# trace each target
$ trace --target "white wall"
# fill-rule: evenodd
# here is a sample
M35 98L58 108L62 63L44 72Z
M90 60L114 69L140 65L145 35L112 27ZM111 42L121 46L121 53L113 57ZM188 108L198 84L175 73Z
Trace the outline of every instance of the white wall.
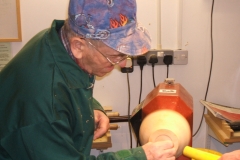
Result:
M167 49L178 49L180 44L182 44L181 48L189 50L189 61L188 65L178 66L170 66L170 70L169 77L173 77L177 82L182 84L194 98L194 133L196 130L200 121L203 108L199 101L200 99L204 99L209 72L211 55L210 54L210 21L211 1L207 0L184 0L182 6L183 16L181 21L182 25L182 33L178 32L178 24L179 1L171 0L161 0L161 19L161 34L162 48ZM207 100L218 103L235 107L239 107L240 83L239 78L240 62L239 64L240 56L238 52L240 49L240 21L239 17L240 13L240 2L237 0L218 0L215 2L213 31L214 37L214 56L212 77ZM64 0L43 0L39 1L33 0L25 0L21 2L21 14L23 41L11 43L13 55L15 55L28 40L35 34L41 30L50 26L53 19L65 19L67 15L67 11L68 1ZM94 92L94 96L105 106L112 106L114 111L118 111L122 115L126 115L128 102L127 78L126 74L121 73L117 67L114 71L103 78L97 78ZM156 33L158 29L156 25L157 19L157 0L150 0L146 1L138 0L138 19L149 31L152 37L152 48L156 48L157 44L157 40ZM118 123L122 127L115 131L111 131L112 135L113 147L106 151L113 151L129 147L128 125L124 123ZM129 74L131 89L131 111L138 104L140 80L140 71L138 66L136 66L133 73ZM143 72L143 87L142 100L153 88L151 66L145 66ZM206 125L204 121L200 131L193 139L193 146L198 147L205 148L205 141L208 140L206 134ZM214 139L210 139L211 148L223 152L229 151L240 148L240 143L231 145L226 148ZM157 84L164 81L166 74L166 66L155 66L155 79ZM98 151L92 150L92 154L98 154Z

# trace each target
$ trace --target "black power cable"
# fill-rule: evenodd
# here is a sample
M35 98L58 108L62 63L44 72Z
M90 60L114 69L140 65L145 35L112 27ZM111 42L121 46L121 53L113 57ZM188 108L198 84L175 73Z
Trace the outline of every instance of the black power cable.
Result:
M142 55L143 56L138 56L137 59L137 63L140 67L141 72L140 83L140 90L139 101L139 105L141 103L141 99L142 89L142 75L143 67L147 62L147 61L146 57Z
M211 38L211 59L210 68L208 82L207 86L204 100L208 99L207 98L208 91L210 83L212 70L213 62L213 30L212 32L213 28L213 16L214 6L214 2L215 0L212 1L211 17L211 28L210 26L211 32L210 30ZM192 137L193 137L198 133L200 129L202 124L205 111L206 107L205 109L205 106L203 106L203 110L201 120L199 126L197 130L193 135Z
M129 77L129 73L133 72L133 62L131 57L127 58L127 64L129 65L125 66L127 67L121 68L121 72L123 73L127 73L127 77L128 91L128 113L127 117L128 121L127 120L129 129L130 143L130 148L132 148L132 134L130 120L130 102L131 98L130 93L130 86Z
M164 64L168 65L167 66L167 77L165 78L168 78L169 69L169 65L171 65L173 61L173 56L171 55L165 55L163 59Z
M129 131L130 141L130 148L132 148L132 134L130 122L130 99L131 101L130 92L130 88L129 77L129 73L132 73L133 71L133 61L132 57L128 57L127 59L126 66L122 68L121 67L121 72L123 73L127 73L127 77L128 89L128 110L127 121L126 120L126 116L124 117L120 117L118 116L117 118L113 117L110 118L110 122L114 122L112 121L118 122L128 122Z
M137 59L137 63L140 67L141 72L140 81L140 90L139 101L139 105L141 103L141 99L142 89L142 78L143 66L146 65L147 61L146 57L143 55L142 56L138 56ZM137 139L137 142L136 147L137 145L137 148L140 143L139 139Z
M131 98L130 93L130 87L129 78L129 74L127 71L127 75L128 89L128 123L130 138L130 148L132 148L132 134L130 122L130 102Z
M156 86L155 81L155 77L154 74L155 76L154 71L154 67L157 62L158 64L158 60L157 55L153 54L151 55L150 55L149 59L149 63L153 64L152 65L152 73L153 79L154 89Z

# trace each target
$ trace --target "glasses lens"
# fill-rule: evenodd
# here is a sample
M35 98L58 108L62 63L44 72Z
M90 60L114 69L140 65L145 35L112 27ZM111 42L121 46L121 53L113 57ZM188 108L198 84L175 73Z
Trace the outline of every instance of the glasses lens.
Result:
M116 56L112 57L114 56L109 57L110 60L115 63L118 63L124 60L129 56L125 55L118 55L120 56Z
M111 62L110 63L114 64L112 63L117 64L124 60L128 57L128 55L122 54L114 56L107 56L100 51L89 41L87 42L93 47L107 59Z

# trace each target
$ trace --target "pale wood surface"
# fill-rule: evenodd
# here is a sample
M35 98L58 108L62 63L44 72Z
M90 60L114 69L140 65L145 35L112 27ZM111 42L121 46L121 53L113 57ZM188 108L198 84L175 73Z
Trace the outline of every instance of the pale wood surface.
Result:
M226 121L213 116L212 113L208 112L208 113L204 115L206 122L209 126L216 136L216 137L221 143L226 144L231 144L236 142L240 142L240 131L236 132L233 131L227 123Z

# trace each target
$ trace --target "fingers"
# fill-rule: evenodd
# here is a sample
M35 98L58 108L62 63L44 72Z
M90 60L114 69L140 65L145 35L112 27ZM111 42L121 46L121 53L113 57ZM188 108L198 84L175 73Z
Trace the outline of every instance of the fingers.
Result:
M153 155L154 160L159 160L157 159L161 160L159 159L164 160L168 158L171 159L175 159L174 154L175 156L176 152L175 148L169 148L171 149L166 149L160 150L160 148L157 152L156 150L154 154L153 152L154 157Z
M108 131L109 127L109 119L103 112L98 110L94 110L95 124L94 139L94 140L101 137Z
M236 151L229 152L222 155L218 160L240 160L240 150L234 150Z
M175 160L175 156L176 152L175 148L170 148L172 149L167 149L163 150L163 152L161 156L160 154L156 156L159 156L157 158L162 156L163 159L168 159L166 160L171 159L169 160L174 159Z
M173 142L169 140L166 140L162 141L158 141L153 143L157 146L158 150L160 149L164 150L173 148L174 146Z
M154 142L150 142L142 146L148 160L166 160L164 159L170 160L174 160L175 158L176 151L174 147L173 142L168 140L169 141L162 141Z
M94 140L101 137L107 132L109 128L109 123L107 126L105 122L102 126L101 123L98 123L98 125L95 130L94 133Z

